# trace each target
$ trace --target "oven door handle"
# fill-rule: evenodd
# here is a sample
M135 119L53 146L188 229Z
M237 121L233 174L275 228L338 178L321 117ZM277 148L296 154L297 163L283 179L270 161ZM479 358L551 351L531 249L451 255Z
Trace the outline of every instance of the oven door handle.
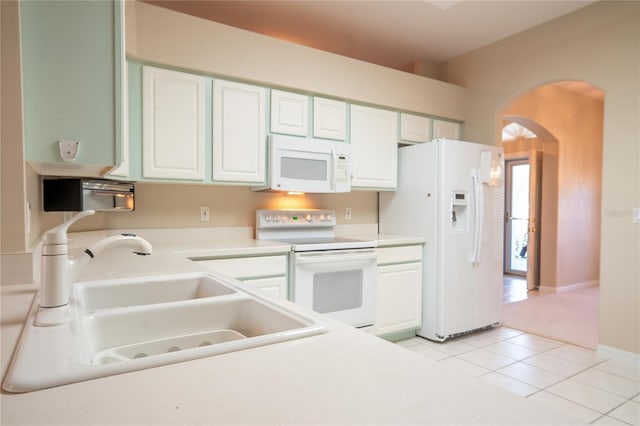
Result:
M377 260L377 256L376 252L372 250L373 251L353 252L348 254L336 252L320 253L322 252L310 253L305 253L299 254L296 258L296 264L315 264L331 262L343 262L360 261Z

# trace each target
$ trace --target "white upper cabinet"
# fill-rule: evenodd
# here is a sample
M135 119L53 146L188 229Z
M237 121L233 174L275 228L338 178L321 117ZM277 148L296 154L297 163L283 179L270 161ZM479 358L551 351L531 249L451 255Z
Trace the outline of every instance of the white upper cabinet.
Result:
M400 113L400 126L401 132L400 139L405 141L421 143L429 141L430 135L431 120L427 117L404 113Z
M352 187L380 190L395 190L397 185L397 151L398 135L397 130L398 116L396 112L357 105L351 105L351 121L350 140L352 147L351 163L352 161Z
M293 135L304 136L308 136L309 97L305 95L277 90L271 90L271 132Z
M454 140L459 140L460 136L460 124L453 122L438 120L433 120L433 134L432 139L444 138Z
M313 136L319 138L324 138L344 141L346 137L346 103L341 101L318 97L314 97L313 110Z
M143 71L143 177L150 178L184 179L189 180L205 180L205 78L187 73L144 66Z
M213 181L253 184L264 183L266 179L266 110L265 104L266 92L264 88L246 84L221 80L214 80L213 91Z

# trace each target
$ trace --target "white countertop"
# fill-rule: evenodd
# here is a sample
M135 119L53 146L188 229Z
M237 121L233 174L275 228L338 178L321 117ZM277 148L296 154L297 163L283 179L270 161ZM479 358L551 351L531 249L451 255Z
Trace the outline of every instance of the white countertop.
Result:
M2 411L0 421L2 425L27 424L208 424L527 424L578 424L575 419L473 377L448 368L401 347L298 307L289 302L280 302L309 316L321 317L331 330L325 334L257 348L22 394L2 393L0 399ZM83 280L131 275L194 271L201 270L195 262L190 262L166 247L147 257L131 256L127 249L113 249L94 259L78 279ZM32 285L14 285L2 287L2 372L4 376L36 288Z

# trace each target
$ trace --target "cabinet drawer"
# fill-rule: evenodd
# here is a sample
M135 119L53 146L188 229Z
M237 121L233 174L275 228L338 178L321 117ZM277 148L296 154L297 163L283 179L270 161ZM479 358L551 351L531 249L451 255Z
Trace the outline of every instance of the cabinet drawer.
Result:
M244 279L249 278L275 276L287 274L287 255L279 255L277 256L262 256L256 257L226 258L198 261L202 265L213 271L220 272L235 278Z
M409 246L385 247L376 249L378 258L377 263L379 265L417 261L422 261L422 245L407 245Z

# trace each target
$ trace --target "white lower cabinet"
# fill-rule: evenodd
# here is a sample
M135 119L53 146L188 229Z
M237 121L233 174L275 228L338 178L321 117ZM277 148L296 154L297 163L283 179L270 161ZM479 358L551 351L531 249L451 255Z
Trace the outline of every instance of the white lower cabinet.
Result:
M284 254L277 255L249 256L205 259L193 259L201 265L215 272L219 272L243 282L250 283L261 290L264 295L287 299L288 267L288 255Z
M286 291L287 287L287 276L280 276L278 277L264 278L248 279L242 280L242 282L251 284L258 288L265 295L274 298L279 298L286 299L287 297Z
M415 329L421 326L422 291L422 245L418 245L378 248L378 277L376 318L373 332L378 335L382 335Z

